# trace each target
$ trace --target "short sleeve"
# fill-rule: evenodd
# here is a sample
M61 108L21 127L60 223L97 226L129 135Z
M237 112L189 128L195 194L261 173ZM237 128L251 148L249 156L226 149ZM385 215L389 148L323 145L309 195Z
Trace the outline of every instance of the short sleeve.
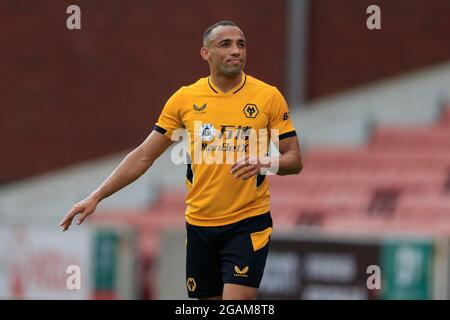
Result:
M278 130L279 138L280 140L288 137L295 136L296 132L291 119L290 114L287 103L283 96L279 90L275 88L273 98L271 102L269 113L269 129L274 129Z
M154 127L154 130L163 134L168 138L171 139L173 133L176 129L184 127L183 126L181 115L181 101L182 103L181 94L182 88L181 88L173 94L167 101Z

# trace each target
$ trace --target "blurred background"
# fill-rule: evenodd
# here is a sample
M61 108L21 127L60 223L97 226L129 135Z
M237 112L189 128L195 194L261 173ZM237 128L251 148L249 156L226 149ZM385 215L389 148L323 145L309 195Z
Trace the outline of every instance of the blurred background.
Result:
M86 223L63 234L58 223L74 203L89 195L134 147L148 136L166 100L180 87L208 75L208 66L199 56L203 31L218 20L232 20L244 31L248 44L246 73L278 87L288 100L303 152L304 168L299 176L271 177L271 209L274 225L271 248L259 294L260 299L448 299L450 295L449 259L450 213L450 4L449 0L313 0L181 1L169 0L75 0L0 0L0 164L0 299L187 299L185 284L184 178L186 166L171 164L169 149L142 178L104 201ZM67 266L81 266L81 290L67 290ZM81 8L81 30L67 30L68 6L74 4ZM381 30L367 29L368 7L375 4L381 9ZM381 269L381 289L369 289L367 284L373 264Z

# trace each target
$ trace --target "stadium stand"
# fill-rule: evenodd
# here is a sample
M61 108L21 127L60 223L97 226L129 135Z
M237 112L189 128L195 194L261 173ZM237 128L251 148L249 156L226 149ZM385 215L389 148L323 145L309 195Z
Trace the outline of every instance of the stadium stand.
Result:
M272 177L272 209L275 217L292 205L290 213L299 218L290 220L302 224L304 215L310 216L314 213L320 217L316 219L306 219L306 223L313 221L322 228L328 229L390 231L439 232L450 233L450 220L448 216L450 212L450 108L448 104L443 110L440 120L432 126L422 127L376 127L365 148L345 149L311 149L304 155L305 168L301 175L287 178L283 177Z

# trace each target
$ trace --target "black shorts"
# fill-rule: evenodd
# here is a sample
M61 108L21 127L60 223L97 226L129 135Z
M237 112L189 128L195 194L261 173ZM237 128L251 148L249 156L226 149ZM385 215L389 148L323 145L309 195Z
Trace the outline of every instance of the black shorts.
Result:
M270 237L272 230L272 220L270 212L264 214L248 218L229 225L214 227L204 227L194 226L186 223L187 232L186 251L186 284L189 298L205 298L217 296L222 296L224 282L258 288L262 278L269 249Z

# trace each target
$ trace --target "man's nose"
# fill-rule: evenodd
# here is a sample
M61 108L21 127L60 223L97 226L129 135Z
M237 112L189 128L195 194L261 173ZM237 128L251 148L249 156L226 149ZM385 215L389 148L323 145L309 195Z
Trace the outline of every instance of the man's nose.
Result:
M231 55L235 56L239 56L240 55L240 51L238 46L236 45L232 45L231 50Z

